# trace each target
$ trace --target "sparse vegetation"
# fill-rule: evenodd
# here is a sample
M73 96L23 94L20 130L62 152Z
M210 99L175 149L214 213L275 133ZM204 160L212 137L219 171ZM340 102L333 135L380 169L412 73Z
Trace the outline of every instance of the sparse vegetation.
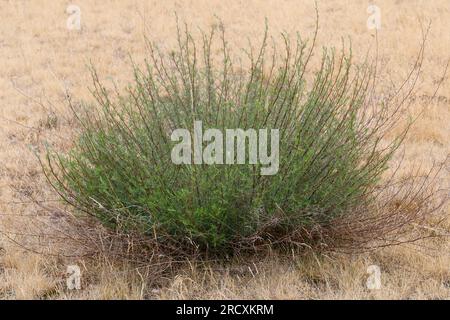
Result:
M238 255L225 262L191 255L188 247L136 234L102 227L98 219L64 204L47 182L33 152L45 160L46 144L62 155L73 147L82 128L64 102L69 96L76 115L84 117L80 102L92 103L86 61L92 60L101 81L113 101L117 102L109 79L113 79L120 91L135 80L126 52L130 52L139 68L145 68L144 58L151 59L141 35L146 34L168 53L176 44L176 27L173 22L173 11L189 25L198 45L197 50L202 52L197 26L205 31L218 16L226 23L229 48L248 48L248 39L252 40L256 56L266 17L274 38L268 38L267 57L271 55L272 41L282 52L283 40L279 32L299 30L302 35L312 36L314 32L314 1L211 1L183 2L170 0L158 2L140 1L76 1L81 9L81 30L66 30L67 3L62 1L0 1L2 22L0 48L2 58L0 132L0 299L358 299L447 299L450 295L450 276L449 205L440 207L435 216L429 214L436 208L430 187L441 189L447 200L450 180L449 100L450 86L448 75L435 96L448 56L448 42L444 35L449 26L448 0L422 1L400 1L376 0L381 10L381 31L368 29L366 23L369 17L367 1L318 1L321 20L315 51L306 73L309 91L313 83L314 70L320 70L321 46L340 47L342 38L352 38L353 66L359 65L367 51L378 60L375 77L380 86L372 96L374 104L399 91L389 104L395 108L405 98L397 115L405 120L410 113L414 121L400 147L392 156L373 196L372 206L357 208L319 228L283 237L282 242L306 247L307 243L328 245L326 254L317 254L317 247L299 252L265 250ZM262 233L247 238L237 245L258 249L264 244L277 245L268 234L279 235L274 227L281 214ZM68 265L79 265L82 274L81 290L67 290ZM415 65L422 27L417 18L425 24L431 23L424 55L420 55L420 76ZM381 290L368 290L366 284L370 265L379 265L381 272ZM400 119L392 128L386 128L382 146L403 133L408 123ZM218 32L211 52L216 62L221 62ZM445 164L438 176L426 179L430 168L440 163ZM230 52L230 59L243 58L243 70L248 70L245 52ZM100 104L94 103L84 106L95 116L101 118ZM440 220L441 224L430 223L429 218ZM202 68L201 53L198 57L198 66ZM417 78L413 92L408 90ZM350 254L335 251L348 250Z

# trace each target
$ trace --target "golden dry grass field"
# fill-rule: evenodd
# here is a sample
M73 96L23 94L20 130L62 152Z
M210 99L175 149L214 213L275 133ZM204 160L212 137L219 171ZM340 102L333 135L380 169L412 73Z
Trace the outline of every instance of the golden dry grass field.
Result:
M55 217L44 217L40 206L26 199L30 197L50 202L57 197L47 185L32 151L45 139L71 142L72 133L65 92L78 101L91 99L89 91L90 75L86 65L91 61L103 80L113 79L120 86L125 86L132 76L128 53L139 63L145 56L144 35L164 46L174 44L176 32L175 13L194 30L198 27L205 29L220 20L225 24L232 47L245 46L249 38L256 41L261 38L266 18L272 34L299 31L305 38L313 35L315 23L314 2L309 0L192 0L188 1L162 0L143 1L139 0L0 0L0 292L0 299L66 299L71 298L94 299L136 299L151 298L174 299L222 298L299 299L446 299L450 298L450 238L446 237L450 230L450 220L435 231L440 237L383 249L371 253L355 254L301 255L283 256L273 253L253 259L237 259L229 264L191 262L175 272L164 273L159 279L125 262L100 258L96 260L70 257L70 250L77 250L73 244L64 251L68 257L50 255L51 248L46 248L46 234L51 232ZM406 175L415 168L425 171L435 163L447 161L436 183L448 193L450 184L450 81L447 75L435 97L431 100L450 56L450 0L331 0L318 2L319 20L318 46L340 46L342 38L351 38L354 56L361 57L375 48L375 31L368 28L368 6L374 4L380 8L381 28L378 32L379 57L386 81L404 79L412 67L421 45L422 29L432 22L426 44L422 71L410 108L413 115L423 112L412 128L405 142L403 163L399 175ZM68 265L79 265L82 273L80 290L67 290L66 283ZM366 288L367 268L372 265L380 266L381 288L373 290ZM66 21L73 15L65 10L72 3L80 8L81 30L68 30ZM27 250L27 244L35 248L35 243L42 243L42 252ZM41 219L48 230L36 230L36 219ZM450 214L449 206L442 208L441 214ZM393 161L393 165L401 159L399 154Z

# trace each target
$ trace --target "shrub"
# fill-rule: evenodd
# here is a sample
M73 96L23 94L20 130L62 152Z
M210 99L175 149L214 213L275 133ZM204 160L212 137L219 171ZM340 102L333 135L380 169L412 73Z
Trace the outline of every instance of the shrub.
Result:
M393 107L387 98L375 104L372 94L376 76L374 64L353 65L351 50L324 50L320 65L311 77L309 66L315 45L283 35L284 46L280 53L268 46L267 29L260 50L248 52L248 68L241 60L233 59L222 27L217 27L197 42L188 31L178 30L178 49L167 53L149 43L149 56L142 67L134 63L134 82L123 95L107 90L92 68L94 105L85 105L84 112L74 111L81 130L80 137L68 153L49 151L43 164L46 175L61 197L81 212L93 216L107 227L127 233L138 233L158 240L175 242L182 246L193 244L202 250L229 252L237 247L265 241L282 242L296 234L307 234L375 205L381 177L388 167L388 162L404 137L406 129L388 143L384 134L399 118L399 107ZM232 129L279 129L280 145L279 172L274 175L260 175L260 164L220 165L174 165L171 159L171 151L174 145L170 138L173 129L186 128L192 133L194 120L202 120L203 128ZM221 55L212 54L219 43Z

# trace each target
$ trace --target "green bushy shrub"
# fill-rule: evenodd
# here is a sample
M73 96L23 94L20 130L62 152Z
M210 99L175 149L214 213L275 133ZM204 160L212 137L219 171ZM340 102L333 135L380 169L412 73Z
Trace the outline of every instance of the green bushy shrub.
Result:
M47 177L62 197L81 212L91 215L110 228L188 244L192 243L209 251L230 250L238 244L255 237L277 241L294 232L332 223L336 219L372 201L372 195L389 160L403 138L403 133L386 146L382 140L386 127L391 123L388 105L381 103L374 108L371 94L375 75L371 65L353 66L351 53L325 50L317 71L310 71L309 66L314 46L297 38L294 42L285 35L283 50L279 53L268 46L267 33L259 50L248 52L248 68L242 61L233 59L222 28L216 28L201 41L195 41L189 33L178 30L178 50L165 53L150 44L148 59L143 66L134 65L134 81L125 94L118 95L106 89L93 71L95 105L85 105L86 112L75 112L82 131L71 151L63 153L49 151L44 166ZM279 169L276 175L261 175L259 164L219 165L175 165L171 159L171 151L175 144L170 138L173 129L186 128L192 133L194 120L202 120L204 129L279 129ZM218 44L222 47L219 55L213 53Z

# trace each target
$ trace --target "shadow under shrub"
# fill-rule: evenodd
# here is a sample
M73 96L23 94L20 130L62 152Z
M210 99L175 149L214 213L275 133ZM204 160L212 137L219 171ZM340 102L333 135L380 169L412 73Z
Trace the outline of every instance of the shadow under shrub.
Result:
M68 153L48 151L46 161L42 162L46 176L61 196L81 214L91 215L109 228L125 233L144 235L161 243L168 242L184 247L193 245L202 251L223 252L270 243L286 243L339 245L345 243L366 245L377 236L395 235L400 228L432 211L422 200L417 207L397 212L384 203L385 213L369 217L380 210L380 200L389 189L380 179L388 168L388 162L403 140L409 125L395 138L388 139L384 136L403 116L403 103L409 93L381 98L375 95L376 62L354 66L350 50L324 50L321 62L315 72L308 69L315 44L283 36L284 46L280 53L270 46L266 32L262 45L255 52L250 48L245 62L233 58L225 38L223 27L219 27L204 35L201 41L195 41L189 32L178 30L178 49L166 53L149 43L149 58L143 66L134 65L134 82L123 95L105 88L92 69L94 105L86 105L83 112L74 112L82 133ZM279 129L279 170L276 175L260 175L260 165L174 165L171 159L171 151L175 143L169 138L174 129L187 128L192 134L194 120L202 120L203 129ZM422 50L413 71L404 84L413 83L421 62ZM403 200L407 202L419 198L417 193L409 191ZM215 54L218 45L221 53ZM397 194L392 192L392 202Z

